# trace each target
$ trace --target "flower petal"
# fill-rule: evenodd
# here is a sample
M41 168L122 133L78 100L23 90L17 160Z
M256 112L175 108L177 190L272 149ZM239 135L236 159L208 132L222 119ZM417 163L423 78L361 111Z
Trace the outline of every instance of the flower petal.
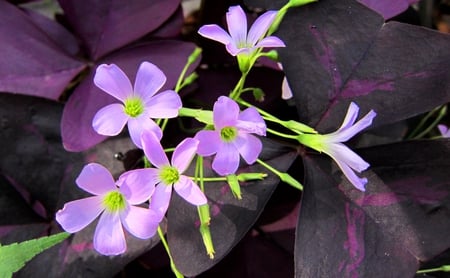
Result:
M236 127L249 133L254 133L263 136L267 135L266 134L266 125L264 120L254 107L250 107L241 112L238 118L237 122Z
M142 146L145 154L151 163L158 168L169 165L169 161L163 149L159 140L153 133L149 132L144 132L142 135Z
M129 204L135 205L140 204L146 201L150 198L153 193L155 189L155 185L160 181L157 169L149 168L144 169L139 169L128 171L122 174L118 179L117 183L120 187L120 191L126 198Z
M239 115L239 107L235 101L230 98L221 95L215 103L213 109L213 120L216 130L224 127L231 126L235 126L237 120Z
M172 166L176 168L181 173L183 173L189 166L197 151L198 146L199 142L197 139L191 138L186 138L176 147L172 156Z
M198 140L199 142L197 153L202 156L209 156L215 154L221 146L222 142L218 131L206 130L202 130L198 132L197 133L194 138Z
M274 20L276 16L277 12L275 11L268 11L263 14L257 18L251 27L248 33L247 42L252 45L254 45L266 35L267 31Z
M97 163L91 163L84 166L84 167L79 175L76 180L77 185L82 189L94 195L102 195L112 190L116 190L117 188L114 180L110 172L103 166Z
M99 134L109 136L114 136L119 134L123 129L129 118L129 116L125 114L123 105L118 103L114 103L104 107L98 111L94 117L92 124L94 130Z
M236 45L246 42L247 34L247 18L245 13L240 6L231 6L229 10L226 15L226 19L229 33L232 39Z
M133 89L129 80L125 73L117 66L114 64L106 65L108 64L103 64L98 66L94 77L94 84L99 88L106 92L112 96L123 102L129 96L133 93Z
M155 65L149 62L142 62L137 72L136 78L134 86L134 93L142 98L146 103L154 95L159 91L166 81L166 77L164 73Z
M154 96L146 102L146 108L148 115L152 118L173 118L178 116L178 112L182 105L181 98L175 91L169 90L160 93Z
M168 186L161 183L156 186L155 191L150 201L150 203L149 208L156 213L157 217L157 220L160 222L164 217L169 205L172 192L172 186Z
M239 166L239 152L233 144L227 143L229 144L222 144L215 157L212 164L212 167L219 175L224 176L232 174L236 172Z
M104 255L118 255L124 253L126 250L126 243L124 234L119 215L118 213L109 213L105 211L100 218L99 222L96 228L94 236L94 248L100 253Z
M180 176L180 180L176 183L174 184L174 188L177 193L184 199L190 203L197 206L206 204L207 200L204 194L200 189L192 180L185 176Z
M260 140L254 136L250 134L239 134L234 143L240 154L243 158L248 164L253 164L257 159L262 150L262 144Z
M130 136L133 142L137 147L142 148L141 134L146 133L151 133L159 139L162 138L162 132L160 128L147 114L143 114L138 117L134 118L130 118L128 122L128 128Z
M358 177L355 173L348 165L341 161L337 160L335 160L335 161L348 180L358 189L362 191L365 191L365 185L367 182L368 181L367 178L362 178Z
M254 46L260 48L269 47L273 47L271 48L278 47L284 47L286 46L284 42L280 39L278 37L272 36L270 36L263 39Z
M371 125L374 118L375 118L376 114L373 110L370 110L365 116L353 125L347 128L341 129L333 133L331 133L324 136L326 136L328 141L333 142L345 142L367 127Z
M438 128L442 136L442 137L446 138L450 137L450 129L445 125L441 124L437 126L439 127Z
M214 40L226 45L227 44L231 42L232 40L231 36L223 29L217 25L215 24L211 24L209 25L205 25L200 28L198 32L200 35L209 39Z
M358 155L349 148L343 144L339 143L335 143L327 146L324 152L331 156L334 160L343 162L350 167L358 172L361 172L367 169L370 165L365 161Z
M346 129L352 126L355 122L358 116L359 112L359 106L353 102L351 102L346 113L346 115L342 124L338 130L345 129Z
M159 224L158 217L154 212L148 209L140 207L134 206L130 206L125 213L121 215L121 220L126 230L136 237L143 239L147 239L155 235Z
M102 205L102 196L95 196L69 202L64 205L63 209L59 210L56 214L56 220L62 227L66 231L70 233L74 233L79 231L85 227L93 221L104 209Z

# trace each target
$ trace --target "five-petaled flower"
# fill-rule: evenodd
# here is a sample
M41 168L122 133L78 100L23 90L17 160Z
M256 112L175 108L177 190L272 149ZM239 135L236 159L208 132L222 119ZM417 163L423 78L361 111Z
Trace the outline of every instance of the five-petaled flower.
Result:
M94 196L69 202L64 205L63 209L59 210L56 215L56 219L65 231L72 233L78 232L89 224L101 214L94 236L94 248L100 253L106 255L117 255L126 252L126 243L122 226L123 225L127 231L138 238L145 239L152 237L156 232L159 222L154 212L146 208L136 206L148 200L150 196L154 191L154 187L148 187L142 188L140 183L123 181L120 188L117 187L112 176L108 170L99 164L92 163L85 166L76 180L77 185L82 189L96 196Z
M103 64L98 67L94 79L95 85L123 103L113 103L99 110L93 120L93 128L101 135L113 136L119 134L127 123L130 136L135 145L142 148L140 138L143 131L152 131L159 139L163 136L160 127L150 118L172 118L178 116L178 112L182 105L180 97L175 91L169 90L156 94L166 82L166 77L162 71L156 66L148 62L143 62L138 69L135 81L133 88L128 78L122 70L114 64Z
M442 137L446 138L450 138L450 129L445 125L441 124L437 126L439 127L438 128L440 132Z
M190 203L197 206L206 204L207 200L204 194L196 184L188 177L182 174L189 166L196 153L198 145L198 140L191 138L186 138L175 148L170 163L158 139L152 132L144 132L142 135L142 144L145 155L155 168L146 168L129 171L123 174L117 183L121 185L123 180L138 180L142 181L141 188L150 187L156 187L151 197L149 208L157 214L158 221L162 220L168 208L172 192L172 187L183 198Z
M359 108L356 104L352 102L349 107L345 118L340 128L335 132L328 134L302 134L298 136L298 140L303 144L320 152L323 152L330 156L337 164L349 181L357 188L362 191L365 191L365 184L367 183L367 179L358 177L354 171L361 172L367 169L370 165L354 152L342 143L347 141L362 130L371 125L372 121L376 114L372 109L361 119L355 123L358 116Z
M204 156L208 156L216 154L211 167L219 174L223 176L233 174L237 171L241 155L248 164L253 164L258 157L262 149L262 142L255 136L251 134L254 133L261 136L265 136L266 132L266 125L263 119L256 109L251 107L241 112L237 103L233 100L222 95L215 103L213 109L213 119L215 130L203 130L198 132L195 137L199 142L197 154Z

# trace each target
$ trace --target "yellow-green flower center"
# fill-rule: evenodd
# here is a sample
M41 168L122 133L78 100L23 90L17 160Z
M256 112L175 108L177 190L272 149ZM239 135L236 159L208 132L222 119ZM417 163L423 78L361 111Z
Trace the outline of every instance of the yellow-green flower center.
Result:
M233 127L229 126L231 127L225 127L221 129L220 134L221 137L223 141L227 142L231 142L232 141L236 138L238 133L237 128Z
M122 193L121 193L117 191L110 191L104 196L103 200L103 204L105 208L108 212L117 212L122 210L125 209L126 205L126 200Z
M176 168L169 166L165 166L167 167L163 167L160 172L160 178L163 183L167 185L171 185L179 181L180 176L179 172Z
M124 112L131 117L136 117L143 113L144 111L144 106L143 102L140 98L136 97L132 97L125 100L124 105L125 105Z

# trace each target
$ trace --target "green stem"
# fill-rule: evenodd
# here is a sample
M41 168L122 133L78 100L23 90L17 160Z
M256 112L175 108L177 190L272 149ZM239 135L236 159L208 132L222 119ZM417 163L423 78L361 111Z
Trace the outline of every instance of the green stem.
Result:
M420 274L435 272L441 271L444 272L450 272L450 265L442 265L441 267L428 269L419 270L415 273Z
M423 131L414 137L414 139L419 139L423 137L427 134L434 128L435 128L445 115L446 113L446 106L443 106L443 107L439 109L439 113L433 122Z
M297 140L298 136L299 135L292 135L284 134L280 132L273 130L269 128L266 128L267 132L271 133L278 136L285 138Z
M177 269L173 261L173 259L171 255L170 249L164 235L164 232L163 232L161 227L159 225L158 227L158 234L165 249L167 253L170 260L170 265L173 272L177 278L184 278L184 277Z
M257 162L272 172L280 178L280 180L288 184L301 191L303 191L303 185L287 173L281 172L277 170L268 164L263 161L259 159L257 159Z
M440 118L444 116L446 111L446 106L443 107L438 107L429 112L426 116L422 118L418 125L416 127L410 134L407 138L408 139L416 139L420 138L419 135L425 135L425 133L420 131L429 119L430 118L437 112L440 111L440 115L437 117ZM418 136L417 134L420 132L420 133Z
M242 73L241 77L235 87L229 95L230 98L234 100L240 99L239 98L243 90L245 81L247 76L248 72L244 73Z

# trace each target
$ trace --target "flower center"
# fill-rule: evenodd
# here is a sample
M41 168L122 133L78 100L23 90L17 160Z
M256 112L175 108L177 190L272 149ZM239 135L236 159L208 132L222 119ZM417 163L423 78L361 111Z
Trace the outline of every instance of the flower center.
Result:
M121 193L117 191L111 191L107 193L103 199L103 206L104 204L106 210L110 212L117 212L122 210L125 209L126 205L126 200L122 193Z
M220 133L222 140L226 142L230 142L234 140L237 136L238 133L236 128L234 127L225 127L221 129Z
M160 172L160 178L164 184L169 185L173 184L179 181L180 176L178 171L176 168L169 166L165 166L167 167L163 167Z
M141 99L137 97L132 97L125 100L124 105L125 105L124 112L131 117L136 117L143 113L144 109L144 105Z

